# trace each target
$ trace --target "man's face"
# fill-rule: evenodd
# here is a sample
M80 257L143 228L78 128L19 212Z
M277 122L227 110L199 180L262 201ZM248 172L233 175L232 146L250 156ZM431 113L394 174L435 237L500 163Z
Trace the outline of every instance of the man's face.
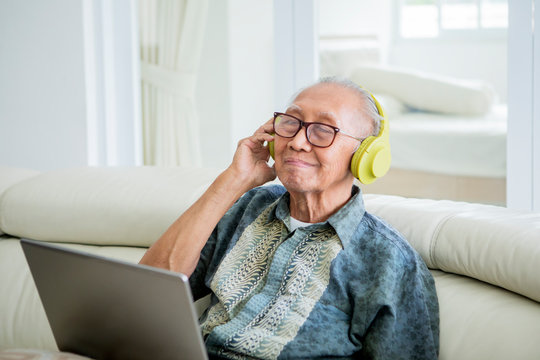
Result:
M358 141L338 133L332 145L326 148L315 147L307 141L305 129L303 126L294 138L284 138L276 135L274 140L275 162L275 169L280 180L290 192L321 192L346 187L349 191L353 178L350 168L350 163L354 150L358 145ZM306 122L320 122L335 126L347 133L363 138L368 135L370 128L369 122L363 119L358 110L359 101L357 96L352 90L333 84L318 84L305 90L298 95L286 112Z

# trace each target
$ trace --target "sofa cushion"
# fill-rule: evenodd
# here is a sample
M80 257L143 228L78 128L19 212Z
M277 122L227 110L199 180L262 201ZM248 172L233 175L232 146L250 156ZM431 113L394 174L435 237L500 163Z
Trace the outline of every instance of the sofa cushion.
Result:
M540 214L510 211L504 208L492 207L485 207L482 211L464 212L448 219L438 237L434 240L433 255L438 268L448 272L458 272L468 276L500 286L523 295L540 302L540 279L538 275L540 268Z
M487 205L420 199L407 199L395 196L373 195L366 195L366 209L387 221L403 234L424 259L428 267L471 277L505 288L540 302L540 278L537 273L540 268L540 214L536 213L514 211L501 207Z
M9 188L0 199L0 228L11 235L39 240L104 245L150 246L166 230L168 226L200 196L218 174L218 170L210 169L137 167L125 168L106 168L91 167L53 171L41 174Z
M540 333L540 304L512 292L463 276L456 275L435 270L431 272L434 276L440 307L440 359L476 360L481 359L538 359L540 352L540 343L537 338Z
M42 305L38 295L18 239L8 238L4 236L0 238L0 273L2 278L0 282L0 348L25 348L30 347L48 350L57 350L55 342Z

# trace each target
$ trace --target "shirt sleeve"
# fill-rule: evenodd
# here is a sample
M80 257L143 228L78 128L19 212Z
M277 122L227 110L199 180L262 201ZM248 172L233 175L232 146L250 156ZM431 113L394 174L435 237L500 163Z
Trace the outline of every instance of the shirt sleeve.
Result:
M206 271L213 256L216 245L217 234L217 230L215 228L200 254L199 260L194 271L189 278L189 281L193 298L195 301L201 298L210 293L210 289L206 286L204 280Z
M401 273L401 281L395 281L394 286L385 291L382 299L374 309L363 340L361 358L366 359L437 359L439 347L439 327L438 302L433 278L418 254L416 261L404 267Z

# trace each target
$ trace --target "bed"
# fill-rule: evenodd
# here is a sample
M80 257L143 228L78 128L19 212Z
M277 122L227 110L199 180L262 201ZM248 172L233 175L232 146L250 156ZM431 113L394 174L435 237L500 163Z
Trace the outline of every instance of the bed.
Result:
M390 125L390 142L392 149L392 167L388 174L374 183L366 186L361 185L365 193L381 193L423 198L444 199L505 205L506 197L506 129L507 109L506 104L496 104L496 96L490 86L480 82L466 82L411 70L377 66L360 66L352 71L350 78L373 92L384 108Z

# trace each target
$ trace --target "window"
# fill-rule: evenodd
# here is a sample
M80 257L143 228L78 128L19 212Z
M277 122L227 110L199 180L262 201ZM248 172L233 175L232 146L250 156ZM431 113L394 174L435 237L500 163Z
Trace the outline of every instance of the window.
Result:
M487 32L499 29L506 29L508 22L508 5L507 0L399 0L399 17L400 23L399 32L401 38L434 38L465 30L470 30Z

